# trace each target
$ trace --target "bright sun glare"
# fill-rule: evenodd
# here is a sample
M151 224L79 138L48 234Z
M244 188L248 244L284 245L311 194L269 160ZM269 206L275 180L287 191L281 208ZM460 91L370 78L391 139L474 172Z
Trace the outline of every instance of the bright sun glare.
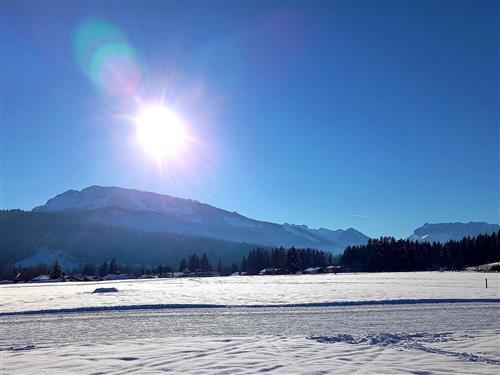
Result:
M173 111L165 106L157 105L142 108L135 118L136 132L137 139L144 151L158 161L160 161L174 157L185 147L188 138L185 126L181 118Z

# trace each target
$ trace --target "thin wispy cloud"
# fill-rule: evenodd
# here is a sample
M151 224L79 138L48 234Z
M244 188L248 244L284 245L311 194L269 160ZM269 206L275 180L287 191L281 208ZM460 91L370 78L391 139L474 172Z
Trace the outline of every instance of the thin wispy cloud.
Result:
M369 219L384 219L383 217L373 216L362 214L350 214L349 216L358 218Z

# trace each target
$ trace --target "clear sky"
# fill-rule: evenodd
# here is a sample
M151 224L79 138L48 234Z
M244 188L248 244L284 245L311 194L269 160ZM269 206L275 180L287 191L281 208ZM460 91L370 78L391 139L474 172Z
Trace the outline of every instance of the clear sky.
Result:
M2 207L29 209L64 191L94 185L112 185L158 192L198 200L260 220L301 224L332 229L354 227L369 235L406 236L425 222L499 221L499 3L494 1L304 2L256 2L38 1L2 0L1 49ZM134 140L135 130L130 120L141 104L161 100L181 116L196 140L174 159L161 166L146 155ZM107 39L121 42L106 48ZM118 79L109 78L116 67Z

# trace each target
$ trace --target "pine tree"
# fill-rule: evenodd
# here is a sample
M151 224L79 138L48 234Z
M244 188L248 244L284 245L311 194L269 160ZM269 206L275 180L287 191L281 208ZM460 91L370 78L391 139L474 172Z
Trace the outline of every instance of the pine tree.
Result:
M82 269L82 274L87 275L94 275L95 273L95 267L93 265L89 264L85 264Z
M286 267L289 272L294 273L295 273L300 270L300 262L298 252L295 248L292 248L287 250L287 265Z
M164 269L162 265L163 264L161 264L156 267L157 268L152 268L152 272L156 274L162 275L164 273Z
M217 271L221 276L224 272L224 269L223 264L221 259L219 258L217 266Z
M245 257L244 256L241 262L240 268L241 272L248 272L248 267L247 258Z
M189 257L188 262L188 267L191 272L196 271L199 269L200 269L200 260L197 254L193 254Z
M107 275L108 273L108 265L106 261L99 267L99 276L101 276L102 277Z
M204 252L201 258L200 263L199 265L201 270L205 272L213 270L210 264L207 256Z
M179 272L184 272L186 270L187 266L187 262L185 258L182 258L182 260L179 267Z
M54 263L51 268L50 273L50 279L58 279L65 275L64 274L64 273L56 258Z
M113 258L109 266L109 273L112 274L117 274L118 272L118 266L115 258Z

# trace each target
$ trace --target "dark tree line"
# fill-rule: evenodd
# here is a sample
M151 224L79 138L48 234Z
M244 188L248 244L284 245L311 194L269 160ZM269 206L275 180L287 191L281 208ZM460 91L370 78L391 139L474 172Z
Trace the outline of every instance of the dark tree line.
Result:
M145 274L149 274L162 275L171 273L175 270L170 267L162 264L153 266L137 265L130 265L126 263L119 263L116 258L110 260L96 265L87 263L71 269L65 269L56 261L51 265L40 264L35 266L24 267L20 267L13 266L9 267L4 264L0 264L0 280L4 279L24 281L28 281L40 275L48 275L53 279L57 279L67 274L105 277L107 274L129 274L138 277ZM204 252L201 256L193 254L187 259L183 258L179 267L179 272L195 272L199 271L204 272L215 271L222 276L226 276L239 271L239 267L234 264L227 266L219 259L216 268L213 267L207 255Z
M233 263L227 265L219 258L215 268L206 253L199 255L195 253L186 258L182 259L177 270L181 272L205 272L216 271L219 275L226 276L238 272L246 272L251 275L258 274L262 269L269 268L281 269L285 273L293 273L311 267L325 267L332 264L339 263L337 259L327 252L310 249L301 249L291 248L287 249L282 248L269 249L257 248L249 252L247 256L244 256L240 267ZM71 270L64 270L56 261L52 266L40 265L29 267L0 267L0 279L14 279L17 275L19 280L28 281L42 274L49 274L53 279L69 273L78 275L97 276L103 277L109 274L123 273L138 276L145 274L155 274L160 275L174 271L171 267L162 265L147 267L120 263L114 258L110 261L105 261L100 264L83 264Z
M335 257L330 253L313 249L297 249L293 247L287 249L280 247L281 248L266 249L258 248L251 250L247 256L243 258L240 268L241 271L252 275L257 274L262 270L266 268L273 268L282 270L287 273L295 273L300 270L303 270L310 267L324 267L335 264Z
M6 265L0 265L0 280L8 279L11 280L28 281L40 275L46 274L45 275L49 274L51 267L45 264L39 264L39 265L27 267L9 267Z
M0 280L7 279L11 280L28 281L40 275L49 275L52 279L56 279L68 274L79 275L96 276L103 277L109 274L129 274L137 277L144 274L155 274L160 275L172 272L172 268L161 264L155 266L133 265L129 265L124 263L120 264L114 257L111 261L105 261L99 265L89 264L83 264L77 267L69 269L65 269L56 261L51 265L41 264L33 266L13 266L9 267L5 265L0 264Z
M187 258L189 259L183 258L181 261L179 267L179 272L185 272L183 271L191 272L200 271L204 272L213 271L213 268L205 252L200 258L197 254L193 254Z
M500 261L500 231L490 234L483 234L473 238L466 237L459 241L449 241L443 244L439 243L415 242L403 239L397 240L392 237L384 237L369 240L368 244L360 246L347 247L341 259L341 264L352 271L375 272L387 271L391 272L404 271L418 271L446 269L451 270L462 270L467 267Z
M178 272L195 272L199 271L204 272L216 271L220 275L225 276L230 275L236 272L240 272L238 266L233 263L231 266L227 266L223 263L222 259L219 259L216 267L214 268L205 252L201 257L196 254L193 254L187 258L182 259L178 268Z
M110 262L104 261L103 263L96 266L91 264L85 264L73 270L73 273L78 274L104 277L109 274L129 274L137 277L146 274L151 274L162 275L173 271L172 267L161 264L149 266L141 265L132 265L125 263L119 263L114 257Z

